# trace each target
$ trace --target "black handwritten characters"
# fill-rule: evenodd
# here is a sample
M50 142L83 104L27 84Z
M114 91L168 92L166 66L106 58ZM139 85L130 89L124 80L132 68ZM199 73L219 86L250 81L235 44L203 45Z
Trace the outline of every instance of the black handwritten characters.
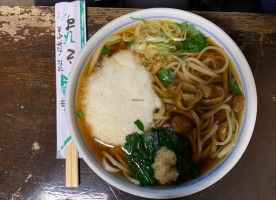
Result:
M75 23L75 19L69 15L67 15L63 10L60 14L60 11L57 18L62 21L63 21L66 16L67 16L67 18L66 22L63 27L61 25L56 27L56 64L57 76L61 77L59 81L63 96L59 99L59 103L60 107L61 108L65 109L65 95L68 77L69 72L73 63L75 56L74 57L76 50L75 51L76 46L75 35L74 36L76 26Z
M74 18L70 18L70 15L68 15L67 24L66 30L68 31L72 28L75 27L75 19Z
M65 98L62 98L60 102L60 106L63 108L65 108Z
M72 59L74 59L75 50L71 49L67 49L67 52L70 54L66 57L67 61L69 61L70 64L72 64Z
M56 44L57 42L56 47L56 51L59 53L58 56L61 56L62 50L62 36L61 31L62 27L60 26L58 26L57 29L57 36L56 39L57 41Z
M71 43L75 43L75 40L73 40L73 33L71 29L75 28L75 20L74 18L70 18L70 15L68 15L66 30L67 32L64 36L65 40L64 44L66 44L68 40L70 34L70 38L69 42ZM69 48L67 49L67 53L68 53L66 58L69 63L72 64L72 60L74 59L75 50L74 49Z
M58 72L63 72L64 71L63 67L63 63L62 59L58 59L57 62L57 68Z

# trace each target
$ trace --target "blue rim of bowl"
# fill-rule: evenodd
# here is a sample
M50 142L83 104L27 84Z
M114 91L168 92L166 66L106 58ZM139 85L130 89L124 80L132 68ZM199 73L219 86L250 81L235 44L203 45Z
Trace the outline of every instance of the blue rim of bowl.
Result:
M234 61L235 65L239 72L239 74L242 80L244 96L245 96L245 111L243 117L242 123L242 127L237 140L233 148L222 161L220 161L218 165L202 176L193 180L186 182L181 185L173 186L166 188L166 190L172 190L189 187L201 181L206 180L210 176L220 169L222 165L224 165L235 150L239 143L240 139L243 134L247 118L248 106L248 98L247 89L243 74L241 70L240 66L237 61L233 54L225 44L214 34L203 27L195 23L188 20L176 17L168 16L150 16L142 18L146 19L170 19L179 21L183 22L187 22L194 25L201 30L202 30L218 42L226 51L226 52L230 54L230 58ZM91 54L94 50L104 39L123 28L128 26L137 22L137 20L133 20L116 27L110 31L101 38L91 49L82 63L81 68L78 72L77 79L77 83L75 86L73 96L77 95L76 94L77 86L79 78L88 59ZM149 186L136 186L145 190L164 190L164 188L153 187ZM130 182L113 174L117 181L124 183L128 183ZM99 162L93 155L89 149L89 151L92 156L93 161L99 163ZM73 117L77 125L78 124L76 116ZM75 99L74 97L73 105L76 105ZM87 149L87 146L82 137L81 137L83 141ZM79 128L78 130L79 134L81 135Z

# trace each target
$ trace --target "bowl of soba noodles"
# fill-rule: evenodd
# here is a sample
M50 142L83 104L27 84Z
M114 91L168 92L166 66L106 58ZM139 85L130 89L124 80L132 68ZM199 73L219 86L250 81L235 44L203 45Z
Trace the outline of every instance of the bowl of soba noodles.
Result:
M66 95L66 111L68 126L78 150L89 167L104 180L110 184L126 192L139 196L153 198L172 198L186 196L202 190L215 183L230 171L238 161L244 152L250 140L254 128L257 109L256 87L250 68L243 54L229 36L213 23L197 15L182 10L162 8L152 8L129 13L114 20L103 27L91 37L76 59L69 78Z

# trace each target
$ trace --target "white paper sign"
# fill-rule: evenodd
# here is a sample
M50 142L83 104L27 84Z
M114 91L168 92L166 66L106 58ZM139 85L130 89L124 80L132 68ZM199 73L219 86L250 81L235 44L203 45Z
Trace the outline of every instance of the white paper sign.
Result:
M71 141L71 136L68 129L66 121L65 110L65 97L67 82L70 71L75 59L86 41L86 34L85 1L75 1L70 3L66 2L58 3L55 6L55 38L56 60L56 96L57 118L57 158L65 158L65 148Z

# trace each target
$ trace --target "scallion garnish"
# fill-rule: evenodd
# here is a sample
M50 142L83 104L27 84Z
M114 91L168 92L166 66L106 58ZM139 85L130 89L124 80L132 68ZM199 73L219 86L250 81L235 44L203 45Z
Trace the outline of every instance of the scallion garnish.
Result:
M103 52L101 53L106 55L110 53L109 49L105 46L103 47L101 52Z
M107 43L105 46L107 47L118 43L122 40L120 39L114 41Z
M182 65L186 66L187 64L187 62L181 58L177 56L173 56L175 59L179 61Z
M142 21L147 28L148 28L148 25L145 19L141 18L139 18L129 17L133 20L138 20Z
M136 36L133 36L129 43L128 42L128 47L132 46L135 42L137 38Z
M144 126L142 122L138 119L133 123L137 126L137 127L139 130L144 131Z
M241 93L241 91L235 79L229 79L228 81L228 85L230 90L234 96L240 95Z
M84 115L83 114L81 111L76 111L77 116L80 118Z

